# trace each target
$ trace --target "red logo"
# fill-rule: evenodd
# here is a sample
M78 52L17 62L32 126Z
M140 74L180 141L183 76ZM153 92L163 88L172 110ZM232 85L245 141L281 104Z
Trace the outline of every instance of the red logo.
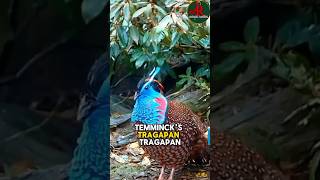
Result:
M205 15L203 13L203 7L199 2L195 2L195 9L191 10L189 10L189 14L192 15L201 16Z

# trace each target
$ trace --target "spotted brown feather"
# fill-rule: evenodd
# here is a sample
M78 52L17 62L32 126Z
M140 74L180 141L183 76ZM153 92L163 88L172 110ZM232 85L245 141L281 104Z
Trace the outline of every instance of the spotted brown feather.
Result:
M165 166L169 168L173 168L178 169L182 168L186 162L192 158L196 158L197 152L207 149L207 141L201 141L201 145L199 145L200 140L205 138L203 136L206 130L206 127L198 115L194 114L187 106L181 103L173 101L168 102L168 109L167 120L166 124L182 124L182 130L180 131L181 145L176 146L172 145L155 146L157 145L142 146L143 148L150 157L158 162L161 166Z
M212 162L210 164L211 168L211 172L215 180L288 180L278 169L267 163L261 155L246 146L238 140L214 129L211 131L212 135L212 142L213 142L211 154L210 154Z

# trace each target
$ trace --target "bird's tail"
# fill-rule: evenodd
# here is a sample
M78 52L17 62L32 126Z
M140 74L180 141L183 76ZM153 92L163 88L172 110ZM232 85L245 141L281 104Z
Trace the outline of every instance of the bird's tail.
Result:
M190 156L190 160L191 162L195 162L197 164L208 164L210 159L209 152L208 137L209 133L208 131L204 133L193 146Z

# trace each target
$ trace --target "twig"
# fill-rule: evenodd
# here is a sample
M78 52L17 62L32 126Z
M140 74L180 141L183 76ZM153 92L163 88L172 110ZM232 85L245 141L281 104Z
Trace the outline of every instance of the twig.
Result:
M64 99L64 97L60 97L58 100L58 101L53 109L50 113L49 116L44 119L41 123L37 125L20 132L19 132L4 139L0 141L0 145L1 144L11 141L27 134L36 130L40 128L50 121L52 118L56 113L58 109L62 103Z
M125 79L131 75L132 75L132 72L129 73L120 79L113 85L112 84L111 88L115 88L117 86Z
M176 92L171 94L166 97L168 99L171 97L179 94L191 86L192 85L187 85L183 87L183 88Z
M2 85L18 79L24 74L27 69L31 67L34 63L42 58L49 53L54 50L60 45L66 42L68 40L64 38L62 38L62 39L54 43L45 49L38 53L29 60L15 75L8 76L0 79L0 85Z
M130 98L128 97L123 98L121 101L120 101L113 104L110 106L115 106L120 104L124 102Z

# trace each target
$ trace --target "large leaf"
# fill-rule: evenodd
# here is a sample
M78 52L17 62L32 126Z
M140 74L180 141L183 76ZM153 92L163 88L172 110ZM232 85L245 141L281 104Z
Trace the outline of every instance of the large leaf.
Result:
M202 46L205 48L209 48L210 44L210 37L206 37L208 38L203 38L198 41L197 42Z
M191 76L191 67L188 67L186 71L186 75Z
M155 5L156 8L161 14L166 15L167 13L164 9L159 6Z
M122 26L117 29L118 39L119 37L121 47L124 48L128 45L128 36L126 30L126 28Z
M82 14L83 20L84 18L85 23L88 23L99 15L104 9L107 3L107 0L83 0L81 7Z
M148 59L148 56L147 55L144 55L140 56L140 58L136 60L135 65L137 69L141 67Z
M120 10L122 6L118 3L111 5L110 8L110 20L114 18L118 18L119 13L120 15Z
M220 45L220 49L224 51L233 51L244 50L246 46L243 43L235 41L231 41L223 43Z
M217 65L215 69L214 70L214 75L216 75L216 79L220 79L224 76L230 73L236 69L243 61L244 63L245 58L245 54L243 53L234 53L225 59L221 64Z
M143 7L139 9L135 12L134 13L132 16L132 18L135 18L139 16L144 13L147 9L147 6Z
M164 30L168 25L172 24L173 20L172 22L172 19L170 15L165 16L162 20L161 20L156 28L156 32L158 33Z
M198 70L197 68L196 75L200 77L206 76L208 79L210 76L210 72L208 67L200 67Z
M281 45L288 48L291 48L306 42L310 39L312 32L307 28L302 26L301 22L294 20L295 21L290 21L282 26L277 32L275 46L278 47Z
M110 53L112 57L117 57L119 55L120 51L119 45L117 43L113 42L112 41L110 49Z
M174 31L171 38L171 43L170 48L174 47L179 39L180 39L180 34L178 32Z
M319 167L320 161L320 151L319 151L317 152L316 152L314 156L310 162L310 173L309 180L317 180L316 174Z
M128 22L130 19L131 14L130 13L130 8L129 3L126 3L124 6L123 11L124 15L124 19Z
M320 35L316 36L314 36L314 37L310 39L309 43L310 51L318 58L320 58Z
M256 42L258 37L260 25L259 18L257 17L255 17L251 19L246 23L244 30L244 38L246 42Z
M139 44L139 39L140 35L138 30L135 26L131 26L130 29L130 36L137 45Z

